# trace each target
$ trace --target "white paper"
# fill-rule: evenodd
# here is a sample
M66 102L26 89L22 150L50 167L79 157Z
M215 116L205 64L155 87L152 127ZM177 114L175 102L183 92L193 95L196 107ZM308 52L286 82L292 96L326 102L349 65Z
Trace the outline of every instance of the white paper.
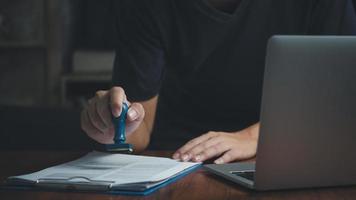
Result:
M150 183L162 181L186 169L198 164L200 163L185 162L181 162L171 159L159 157L141 156L121 154L114 154L98 152L92 152L77 160L52 167L30 174L19 176L11 177L8 179L25 180L23 181L37 182L41 180L49 182L76 183L99 184L110 184L110 186L117 186L126 184L141 183Z

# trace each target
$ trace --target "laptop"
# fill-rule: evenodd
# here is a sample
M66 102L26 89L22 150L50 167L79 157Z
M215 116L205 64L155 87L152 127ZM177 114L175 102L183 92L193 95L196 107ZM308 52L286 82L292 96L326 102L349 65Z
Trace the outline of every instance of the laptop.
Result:
M254 163L234 163L218 165L210 164L204 166L206 170L249 188L257 190L271 190L349 185L356 184L356 37L352 36L274 36L268 41L260 119L260 134L258 143L256 159Z

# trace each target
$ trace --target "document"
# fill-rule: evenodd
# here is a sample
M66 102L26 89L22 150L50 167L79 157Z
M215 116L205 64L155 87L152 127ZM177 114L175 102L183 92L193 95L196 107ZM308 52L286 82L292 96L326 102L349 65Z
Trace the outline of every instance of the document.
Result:
M180 162L172 159L159 157L143 156L120 154L113 154L94 151L76 160L39 171L34 173L18 176L12 176L7 179L7 183L14 185L35 185L39 187L44 187L62 189L89 190L118 190L143 191L161 184L174 177L178 176L182 173L192 169L200 165L202 163L184 162Z

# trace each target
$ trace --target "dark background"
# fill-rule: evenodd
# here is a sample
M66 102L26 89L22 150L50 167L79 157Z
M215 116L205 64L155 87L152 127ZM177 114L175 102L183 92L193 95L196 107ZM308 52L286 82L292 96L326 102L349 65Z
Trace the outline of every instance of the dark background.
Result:
M60 149L64 150L79 149L92 149L92 141L81 131L79 116L83 104L74 102L68 105L63 105L60 100L61 88L61 81L65 75L73 73L72 61L74 52L79 49L112 51L114 47L114 37L113 12L110 1L92 0L0 0L0 149L4 150L13 149ZM104 89L109 87L109 83L97 81L67 86L75 94L88 98L98 89ZM98 74L89 74L94 77Z
M89 0L0 0L0 138L0 149L4 150L11 149L43 149L47 150L56 149L70 150L75 149L92 149L92 141L80 130L80 112L83 105L77 102L65 105L60 101L61 89L61 81L64 76L73 73L73 55L76 50L113 51L114 45L114 38L113 11L111 7L111 1ZM88 98L98 89L104 89L110 86L107 82L86 82L79 84L69 84L68 88L71 92ZM95 77L97 74L88 74Z

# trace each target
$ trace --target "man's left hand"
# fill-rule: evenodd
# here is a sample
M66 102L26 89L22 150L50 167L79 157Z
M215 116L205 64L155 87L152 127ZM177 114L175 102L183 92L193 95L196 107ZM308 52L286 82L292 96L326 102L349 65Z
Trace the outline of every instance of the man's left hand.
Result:
M259 132L259 122L249 127L240 131L232 133L211 131L196 138L191 140L179 149L173 154L173 158L178 160L185 161L203 162L204 161L215 157L219 157L213 162L217 164L221 164L231 162L237 160L242 160L254 157L256 155L257 143Z

